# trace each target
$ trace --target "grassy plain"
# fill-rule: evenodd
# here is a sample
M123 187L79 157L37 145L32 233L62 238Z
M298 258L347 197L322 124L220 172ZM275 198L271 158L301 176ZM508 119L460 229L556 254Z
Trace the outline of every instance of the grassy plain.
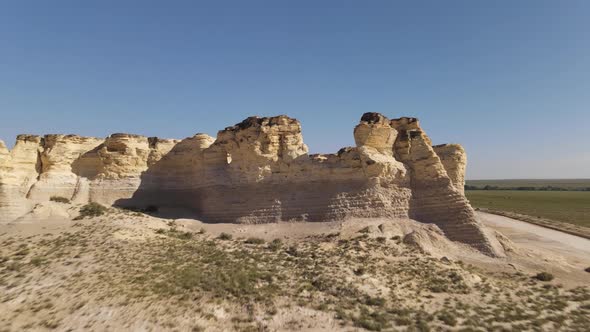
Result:
M485 208L493 210L506 211L559 221L581 226L590 227L590 192L576 191L528 191L506 190L467 190L466 195L474 208Z
M541 188L550 186L556 188L561 188L571 190L590 188L590 179L502 179L498 180L467 180L465 185L474 186L481 188L485 187L486 185L499 187L500 189L505 188L528 187Z

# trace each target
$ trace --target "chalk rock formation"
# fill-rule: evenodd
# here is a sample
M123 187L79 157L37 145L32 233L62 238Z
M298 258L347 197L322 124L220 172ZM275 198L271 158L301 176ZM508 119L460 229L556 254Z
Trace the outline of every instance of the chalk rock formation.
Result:
M430 138L422 131L416 118L399 118L391 121L392 126L400 131L394 147L396 157L408 167L411 180L412 196L409 217L416 220L435 224L439 226L451 240L463 242L478 248L483 251L490 250L489 246L494 248L490 249L495 252L501 252L500 244L492 239L487 243L481 241L482 238L490 238L479 224L474 211L465 197L462 189L457 189L458 181L450 178L441 159L432 146ZM461 162L462 166L454 165L453 160L445 156L447 168L454 172L458 169L464 169L465 160L457 160L457 164ZM463 182L464 175L462 173L460 182Z
M31 203L27 198L29 190L33 184L37 181L41 168L39 155L40 153L42 140L40 136L30 135L18 135L14 148L9 152L4 148L0 155L0 216L4 219L13 219L29 211L32 207Z
M490 255L502 255L502 251L495 238L485 233L463 193L463 186L466 161L464 149L455 144L434 147L415 118L389 119L379 113L365 113L354 130L355 146L343 148L335 154L310 155L302 137L300 122L284 115L273 117L252 117L218 132L216 139L202 133L182 140L168 140L128 134L114 134L104 139L73 135L19 136L12 152L0 143L0 212L4 218L13 219L30 211L34 204L46 201L52 196L63 196L79 203L93 201L108 205L143 207L150 205L190 209L198 219L209 222L260 223L294 220L321 221L376 217L409 218L438 225L448 238L470 245Z
M45 135L42 140L43 144L39 149L39 161L40 167L37 180L29 190L28 197L35 201L44 201L49 200L51 196L58 196L71 198L81 185L84 180L72 171L72 165L81 155L99 145L104 140L96 138L73 135Z
M465 175L467 159L465 151L461 145L457 144L444 144L433 146L434 151L439 157L448 175L456 189L463 193L464 193L465 179Z
M281 220L303 220L316 221L340 219L351 216L407 216L407 208L410 195L404 166L395 160L391 153L384 155L368 146L342 149L338 154L322 155L307 155L307 148L302 139L300 122L285 116L268 118L249 118L234 127L229 127L219 132L216 140L205 152L201 168L202 174L193 178L204 178L193 185L200 200L196 205L202 218L218 222L269 222Z

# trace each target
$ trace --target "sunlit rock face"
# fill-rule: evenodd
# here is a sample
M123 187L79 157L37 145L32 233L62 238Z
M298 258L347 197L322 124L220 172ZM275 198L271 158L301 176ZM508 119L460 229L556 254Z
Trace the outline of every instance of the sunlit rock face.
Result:
M71 198L81 189L83 179L73 172L71 165L85 153L103 142L105 140L91 137L83 137L76 135L45 135L42 140L42 144L39 148L39 158L40 171L37 180L30 189L27 198L36 201L42 201L49 200L51 196L57 196Z
M39 155L41 150L42 137L34 135L18 135L16 141L14 148L9 152L3 143L0 149L0 218L9 220L14 219L27 212L32 208L32 202L27 197L30 189L37 180L41 171L41 167Z
M466 167L467 161L466 153L462 146L458 144L444 144L433 146L434 150L439 157L454 187L462 193L464 193Z
M495 239L487 235L476 218L474 211L465 197L463 191L464 174L466 161L463 148L455 144L445 147L433 147L430 139L420 127L417 118L399 118L391 121L392 126L398 130L399 134L394 146L395 156L407 166L411 180L412 198L410 202L410 210L409 217L424 222L433 223L440 227L451 240L467 243L485 252L491 252L501 255L502 250L499 244Z
M216 138L201 134L181 140L164 139L128 134L114 134L104 139L73 135L19 136L12 152L0 143L0 212L4 220L11 220L29 211L35 203L48 200L53 196L61 196L80 204L92 201L108 205L143 207L150 205L188 210L197 218L207 222L260 223L296 220L319 221L340 220L353 217L383 217L410 218L438 225L449 238L469 244L490 255L502 255L494 240L485 234L463 193L466 159L464 149L456 143L434 147L415 118L390 119L378 113L365 113L354 130L355 147L346 147L334 154L309 154L301 133L300 121L284 115L272 117L250 117L235 125L219 131Z

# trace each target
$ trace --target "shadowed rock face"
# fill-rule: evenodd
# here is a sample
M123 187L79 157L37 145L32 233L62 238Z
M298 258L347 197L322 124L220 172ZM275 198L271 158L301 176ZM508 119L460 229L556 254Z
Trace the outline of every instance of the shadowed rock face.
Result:
M6 219L13 219L26 212L34 204L55 195L69 198L78 203L93 201L108 205L143 207L150 205L190 209L197 218L209 222L262 223L288 220L328 221L354 217L404 217L437 224L449 238L469 244L490 255L501 255L501 251L483 231L462 191L466 158L462 148L455 144L434 147L415 118L388 119L379 113L365 113L354 130L356 147L343 148L336 154L310 155L303 141L300 122L284 115L273 117L250 117L238 124L218 132L216 139L202 133L182 140L170 140L127 134L114 134L105 139L92 138L73 135L19 136L14 149L9 151L0 143L0 212Z

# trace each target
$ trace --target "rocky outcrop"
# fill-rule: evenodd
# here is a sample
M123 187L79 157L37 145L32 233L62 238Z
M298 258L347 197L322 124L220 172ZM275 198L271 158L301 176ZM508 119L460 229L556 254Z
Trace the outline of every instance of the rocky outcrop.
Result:
M303 142L300 123L285 116L268 118L250 118L239 124L219 132L216 140L205 152L201 169L205 180L194 184L199 202L193 205L203 219L219 222L271 222L281 220L301 220L316 221L340 219L353 216L407 216L407 208L410 195L403 165L395 160L391 154L385 155L368 146L342 149L338 154L322 155L307 155L307 147Z
M461 145L457 144L444 144L433 146L434 151L439 157L454 187L462 193L464 193L466 167L467 159L465 151Z
M440 227L449 239L469 244L483 251L498 252L502 251L498 242L487 234L478 222L474 211L465 197L462 188L457 188L456 179L451 179L447 173L447 169L453 172L464 167L464 160L463 166L453 165L453 159L445 157L447 168L443 163L433 147L429 138L422 130L417 119L413 118L399 118L391 121L392 126L400 131L394 147L396 157L408 167L411 182L412 194L409 217L424 222L433 223ZM462 181L464 174L460 176Z
M37 180L41 171L40 155L42 140L41 136L29 135L18 135L14 148L9 152L4 148L0 154L0 215L3 219L8 220L13 219L29 211L32 206L32 202L27 197L30 189Z
M462 192L465 167L465 153L459 145L433 146L415 118L389 119L379 113L365 113L354 130L355 147L343 148L335 154L310 155L302 137L300 122L284 115L273 117L252 117L218 132L216 139L202 133L182 140L168 140L128 134L114 134L104 139L84 137L73 135L19 136L12 152L0 144L0 212L11 210L10 219L26 213L34 203L46 201L52 196L62 196L80 203L93 201L109 205L141 207L150 205L188 209L199 219L210 222L259 223L294 220L322 221L374 217L409 218L438 225L449 239L463 242L491 255L501 255L495 240L484 232Z
M44 201L49 200L51 196L57 196L69 198L73 197L81 179L72 169L72 165L77 160L85 153L103 142L105 140L91 137L83 137L76 135L45 135L42 140L43 145L39 147L39 155L40 173L37 180L33 185L29 191L28 198L34 201Z

